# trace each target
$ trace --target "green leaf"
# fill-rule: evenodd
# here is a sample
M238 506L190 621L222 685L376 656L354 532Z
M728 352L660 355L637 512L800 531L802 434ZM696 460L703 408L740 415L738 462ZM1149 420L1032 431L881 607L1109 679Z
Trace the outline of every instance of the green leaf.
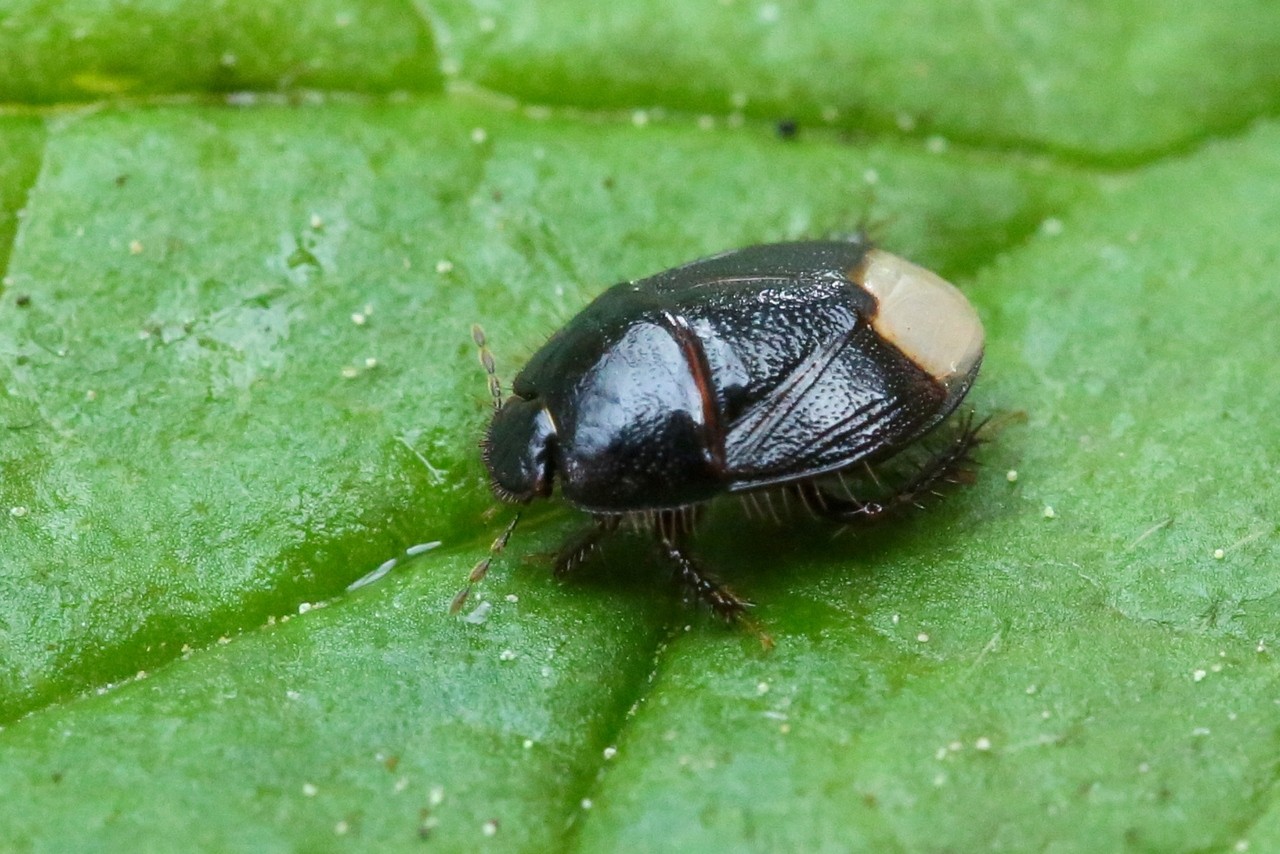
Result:
M1207 133L1236 130L1253 117L1280 108L1280 5L1253 0L1170 6L1159 0L1107 2L938 2L926 0L895 2L666 2L589 4L573 0L497 4L472 0L417 0L425 16L437 20L446 71L524 100L607 109L633 107L683 110L832 125L864 137L936 133L988 148L1014 146L1057 151L1074 158L1128 163L1192 144Z
M599 12L562 5L454 8L240 6L214 19L179 4L51 10L33 2L0 24L14 107L0 117L0 536L0 838L19 850L278 850L477 848L544 850L1266 850L1280 844L1275 796L1280 443L1273 272L1280 266L1280 125L1265 120L1227 140L1207 138L1271 107L1265 48L1280 38L1269 3L1208 10L1170 22L1138 2L1110 12L974 8L939 30L940 6L794 9L738 4ZM558 326L607 285L745 243L852 232L866 220L883 244L959 282L987 323L988 356L971 404L1004 415L974 483L916 515L841 538L809 519L779 528L719 507L700 540L700 554L754 601L775 650L674 600L641 538L622 538L581 575L557 584L542 559L579 521L561 508L531 510L462 619L446 614L451 597L510 516L493 514L477 449L489 400L468 327L483 321L505 379ZM166 93L77 112L30 105L94 95L74 80L88 67L133 75L129 94ZM224 45L263 45L243 79L209 77ZM410 545L442 544L351 593L346 587ZM1071 64L1128 73L1103 92L1071 76ZM172 97L241 88L290 90L283 99ZM1120 173L1013 148L1076 152L1079 161L1136 160ZM294 86L419 95L295 97ZM292 74L304 54L330 58L312 78ZM780 140L771 123L799 117L800 139ZM894 129L896 112L931 118L906 135ZM433 40L454 86L437 94ZM155 51L118 44L126 23ZM1210 42L1233 63L1205 61Z
M377 93L439 90L441 80L431 35L423 20L404 4L367 0L355 4L336 0L313 0L304 4L243 0L222 0L212 6L175 0L132 0L128 4L99 0L10 0L0 17L0 102L50 103L153 94L328 89Z

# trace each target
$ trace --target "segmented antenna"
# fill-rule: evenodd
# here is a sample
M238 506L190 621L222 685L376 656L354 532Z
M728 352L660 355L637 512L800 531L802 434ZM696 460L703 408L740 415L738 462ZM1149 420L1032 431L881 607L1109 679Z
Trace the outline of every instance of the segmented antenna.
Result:
M487 341L483 328L477 324L473 324L471 331L473 340L478 348L480 362L487 374L489 388L493 403L494 412L501 410L503 401L501 384L496 372L496 364L492 354L487 345Z
M472 569L464 586L452 599L450 607L450 614L457 614L462 608L466 602L473 586L484 578L490 567L493 558L503 550L508 542L521 517L521 513L517 512L503 532L491 545L489 554L478 562Z

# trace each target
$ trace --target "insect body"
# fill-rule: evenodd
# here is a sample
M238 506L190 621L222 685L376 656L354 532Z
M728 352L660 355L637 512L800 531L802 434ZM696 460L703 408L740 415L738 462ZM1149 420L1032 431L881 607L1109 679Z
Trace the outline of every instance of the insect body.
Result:
M975 378L983 355L983 329L974 309L957 289L934 274L862 241L813 241L754 246L706 258L650 277L611 287L550 338L515 378L511 396L503 402L481 334L477 336L495 395L495 414L483 443L484 457L497 496L519 504L550 495L556 483L564 500L591 515L593 525L560 553L556 573L568 571L625 518L651 527L678 580L728 620L740 615L747 604L696 564L686 548L693 521L705 503L723 494L765 491L795 494L814 511L844 523L872 517L889 505L831 494L822 487L826 477L893 457L954 411ZM958 439L913 474L889 499L931 486L957 469L977 441L975 428L967 424Z

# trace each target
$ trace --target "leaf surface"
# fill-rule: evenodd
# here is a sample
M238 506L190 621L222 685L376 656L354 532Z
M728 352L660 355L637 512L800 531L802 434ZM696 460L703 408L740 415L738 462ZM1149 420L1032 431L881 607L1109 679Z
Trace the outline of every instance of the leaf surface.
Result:
M870 6L853 13L738 4L587 11L571 4L306 7L228 4L219 16L182 4L48 8L32 1L0 25L10 107L0 115L0 446L0 836L20 850L139 850L183 842L198 850L469 849L538 850L1264 850L1274 842L1280 580L1274 271L1280 266L1280 126L1262 116L1274 102L1271 5L1241 3L1167 22L1136 1L1092 18L1060 6ZM532 509L461 619L447 616L448 601L510 515L491 506L477 449L489 401L468 328L483 321L506 381L546 336L607 285L746 243L852 233L866 222L884 245L951 278L969 294L987 326L988 354L971 405L1002 416L974 483L914 515L844 537L802 516L781 527L720 506L700 538L700 555L754 601L775 650L674 600L643 539L621 538L578 576L557 584L542 558L581 522L561 507ZM399 555L386 578L348 593L349 584ZM237 53L240 78L211 73L223 51ZM1081 82L1080 68L1118 81L1110 90ZM130 84L86 89L86 72ZM779 137L778 118L798 120L799 138ZM154 51L121 47L122 26ZM111 96L85 109L49 105ZM410 560L405 547L442 543Z

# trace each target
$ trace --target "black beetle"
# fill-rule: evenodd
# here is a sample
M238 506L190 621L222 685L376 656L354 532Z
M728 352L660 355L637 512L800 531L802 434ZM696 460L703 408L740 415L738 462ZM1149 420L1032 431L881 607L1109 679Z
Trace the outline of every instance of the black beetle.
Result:
M481 330L473 330L493 392L495 412L482 446L494 493L513 504L549 496L556 482L565 501L592 515L593 525L564 547L556 562L557 576L571 569L624 520L652 529L679 582L728 620L740 617L747 603L694 563L686 544L701 507L720 495L763 491L795 496L815 513L845 523L873 518L946 480L965 463L982 426L966 421L958 436L883 496L867 501L829 489L830 478L895 456L945 419L968 392L982 361L984 335L976 312L957 289L934 274L860 239L757 245L705 258L604 292L546 342L513 381L512 395L504 401ZM459 610L470 586L488 570L488 557L477 565L452 607ZM503 548L516 522L512 521L492 551Z

